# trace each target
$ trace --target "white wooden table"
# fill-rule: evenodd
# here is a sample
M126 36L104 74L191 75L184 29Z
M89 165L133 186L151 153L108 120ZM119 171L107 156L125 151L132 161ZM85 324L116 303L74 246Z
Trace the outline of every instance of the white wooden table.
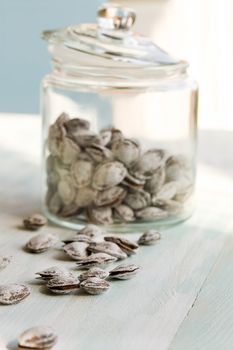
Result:
M59 334L59 341L54 349L61 350L142 350L208 350L233 350L233 206L233 164L232 160L233 134L227 133L204 131L200 133L200 148L197 199L197 210L191 219L182 224L162 232L162 240L155 246L142 249L131 261L139 264L144 268L138 276L129 281L114 282L111 289L107 294L98 296L79 295L51 296L34 279L34 272L50 266L63 264L72 269L76 264L69 261L56 249L41 255L34 255L24 252L23 247L25 243L33 234L19 229L18 226L24 216L39 210L40 204L40 121L38 117L26 116L0 115L0 158L1 162L0 181L0 254L10 254L14 257L12 263L0 273L0 283L16 282L29 284L32 291L31 296L21 303L13 306L0 306L0 349L16 349L15 340L18 334L27 328L36 325L45 324L53 326ZM64 237L69 234L68 230L50 226L42 230L55 232Z

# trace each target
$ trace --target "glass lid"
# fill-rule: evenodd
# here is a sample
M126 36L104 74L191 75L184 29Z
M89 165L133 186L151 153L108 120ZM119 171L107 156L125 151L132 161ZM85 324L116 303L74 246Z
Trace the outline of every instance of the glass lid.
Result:
M105 67L134 69L138 68L179 71L187 68L187 62L175 59L155 44L148 38L132 31L132 27L136 19L136 14L132 9L123 7L116 4L104 4L98 9L97 16L97 23L92 23L76 25L56 30L44 31L42 36L49 44L49 50L52 54L54 63L72 66L81 65L84 67Z

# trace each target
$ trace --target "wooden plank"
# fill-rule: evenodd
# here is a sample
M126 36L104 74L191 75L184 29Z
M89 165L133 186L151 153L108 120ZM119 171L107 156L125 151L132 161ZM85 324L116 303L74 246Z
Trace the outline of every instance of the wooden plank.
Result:
M232 350L233 346L233 284L232 273L233 251L232 222L231 224L231 233L218 259L199 294L194 306L183 323L173 341L170 350L197 350L204 350L208 349L217 350L221 349L228 350Z
M0 237L0 254L12 254L14 258L12 264L5 270L0 273L0 283L15 282L26 283L30 285L32 292L30 297L19 305L0 307L0 342L7 344L9 349L15 349L14 338L24 329L37 324L48 324L53 326L59 334L59 342L55 349L84 350L133 349L162 350L168 349L181 324L188 314L216 261L227 238L226 231L226 222L230 222L231 214L227 209L232 203L231 197L211 186L211 179L228 182L220 173L214 176L205 169L202 179L206 177L208 184L199 182L199 198L198 209L193 217L184 224L163 231L163 238L156 246L142 248L137 255L129 260L142 266L142 271L135 279L112 283L112 288L107 294L99 296L88 296L81 293L71 296L52 296L34 280L34 273L46 267L58 264L65 264L69 269L74 269L75 264L65 258L58 248L41 255L32 255L23 251L24 243L34 234L17 229L23 215L39 207L38 167L38 158L31 151L31 147L39 147L38 138L33 139L38 123L29 121L24 130L24 136L17 135L17 141L12 141L9 146L6 139L0 139L0 145L3 145L1 153L3 171L0 175L0 181L5 184L1 190L0 211L1 228ZM69 231L51 226L43 229L43 231L56 232L63 238ZM17 144L22 142L24 144L18 153ZM10 173L16 176L7 176L6 163ZM27 143L27 133L31 135ZM129 237L138 237L136 233Z
M60 341L56 349L108 349L129 348L140 349L144 346L148 349L167 349L179 326L189 311L201 287L219 254L224 241L224 236L215 231L215 222L210 223L211 215L203 220L202 215L197 215L187 223L163 232L163 238L157 246L143 249L131 261L142 265L143 271L134 279L128 282L115 282L108 294L96 297L81 295L58 297L49 295L33 281L34 273L42 268L56 264L63 263L61 253L55 250L47 254L33 256L24 252L22 246L32 234L18 231L14 227L18 222L18 217L12 217L9 222L4 224L5 230L1 234L0 239L1 253L10 253L15 257L10 267L0 274L0 282L26 282L32 287L32 295L26 301L18 305L0 308L1 330L2 338L8 343L25 328L38 324L48 324L53 325L60 335ZM64 237L66 231L55 228L49 228L44 230L57 231ZM63 262L72 269L74 262Z

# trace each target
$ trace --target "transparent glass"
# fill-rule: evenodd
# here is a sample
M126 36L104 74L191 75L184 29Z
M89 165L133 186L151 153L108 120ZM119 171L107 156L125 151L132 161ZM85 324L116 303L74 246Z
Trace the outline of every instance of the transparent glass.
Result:
M184 220L190 216L193 210L195 180L198 85L184 73L166 78L150 79L150 83L137 84L132 81L121 86L110 81L96 80L87 81L83 78L73 77L54 72L43 79L42 86L43 141L43 211L50 220L57 224L77 230L87 222L91 222L106 226L109 231L120 232L140 231L150 228L172 225ZM67 114L71 119L80 118L86 121L84 129L70 130ZM80 141L84 134L91 135L90 139L85 139L85 144ZM111 171L107 173L106 163L111 163ZM60 117L60 127L58 118L62 113L66 113L65 120ZM107 139L102 139L103 134Z

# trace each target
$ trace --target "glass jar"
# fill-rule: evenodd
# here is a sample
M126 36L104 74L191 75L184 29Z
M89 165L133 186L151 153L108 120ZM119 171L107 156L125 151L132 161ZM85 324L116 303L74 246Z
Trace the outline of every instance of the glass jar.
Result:
M43 36L48 42L52 60L53 71L42 80L42 100L44 156L43 205L44 214L52 221L63 226L76 229L88 222L107 226L108 230L125 232L143 230L147 228L174 224L189 217L193 210L193 199L195 179L195 163L198 89L197 83L187 76L187 62L175 59L157 46L147 38L133 32L132 27L135 20L134 10L107 3L99 9L97 24L83 24L58 30L44 32Z

